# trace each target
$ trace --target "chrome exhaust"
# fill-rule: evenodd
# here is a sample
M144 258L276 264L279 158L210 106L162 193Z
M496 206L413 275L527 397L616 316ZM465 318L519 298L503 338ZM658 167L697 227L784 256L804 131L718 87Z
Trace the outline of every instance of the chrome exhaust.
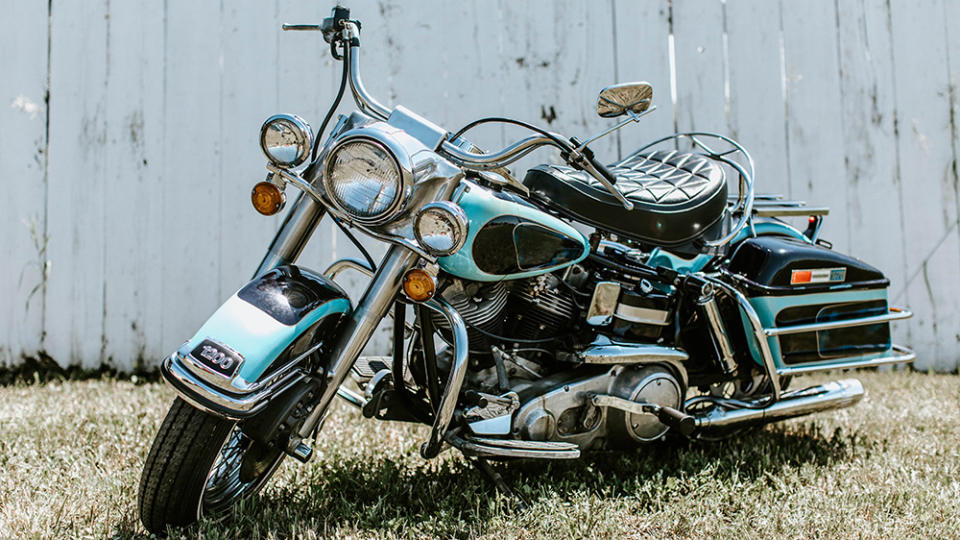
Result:
M763 408L749 408L727 409L717 406L705 415L696 417L697 432L706 432L731 428L751 424L762 424L828 410L846 407L856 404L863 398L864 388L858 379L844 379L804 389L791 394L785 394L783 399Z

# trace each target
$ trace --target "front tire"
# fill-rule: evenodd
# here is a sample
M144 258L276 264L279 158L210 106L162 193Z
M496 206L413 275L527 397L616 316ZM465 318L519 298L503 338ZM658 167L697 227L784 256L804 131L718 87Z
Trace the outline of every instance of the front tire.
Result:
M285 454L281 452L264 452L259 445L244 435L236 423L195 408L180 398L176 398L158 431L144 466L139 488L139 514L146 531L159 535L164 534L168 526L185 526L195 522L203 515L214 515L230 508L234 503L259 491L277 468Z

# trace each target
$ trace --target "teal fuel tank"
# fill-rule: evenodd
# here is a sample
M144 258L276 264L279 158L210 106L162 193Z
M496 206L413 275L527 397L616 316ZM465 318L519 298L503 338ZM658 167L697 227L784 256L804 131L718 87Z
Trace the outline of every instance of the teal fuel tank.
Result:
M455 200L468 216L468 235L464 245L457 253L438 259L440 268L451 275L470 280L486 282L524 278L547 273L582 261L589 253L589 242L582 233L565 222L541 210L514 194L496 191L471 183L464 183L465 188Z

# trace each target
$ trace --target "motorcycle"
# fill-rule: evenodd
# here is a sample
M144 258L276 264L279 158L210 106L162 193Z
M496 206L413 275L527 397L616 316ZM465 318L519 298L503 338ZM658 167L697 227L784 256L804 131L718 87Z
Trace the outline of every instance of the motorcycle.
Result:
M754 162L745 148L730 137L706 132L677 133L658 139L611 165L604 165L588 145L652 112L652 86L642 82L612 85L598 93L598 115L619 123L583 141L510 118L481 118L452 133L400 105L389 109L366 91L359 75L360 24L339 6L320 25L284 25L285 30L319 30L343 69L340 90L316 137L303 119L283 113L267 119L259 135L269 174L252 189L252 205L263 215L281 212L287 187L300 191L251 281L229 298L189 340L162 362L161 373L178 394L158 431L144 466L139 491L139 513L146 530L157 533L220 513L261 489L287 455L306 463L335 396L361 409L363 417L427 424L431 432L418 451L427 460L452 447L489 469L487 459L575 459L591 449L634 449L670 435L695 439L725 438L747 427L852 405L865 395L860 381L847 379L790 390L796 376L817 372L912 362L913 352L891 342L890 322L912 316L906 308L887 306L888 279L871 265L835 251L819 235L827 209L754 192ZM322 217L329 215L365 258L343 258L318 273L295 263ZM493 123L510 124L532 134L496 152L483 151L465 137L475 126ZM539 164L518 181L507 167L542 146L558 149L564 165ZM392 316L392 356L360 357L376 326ZM347 270L370 277L366 291L354 302L334 280ZM379 263L369 256L353 230L390 245ZM358 110L338 117L328 137L320 142L348 86ZM786 222L796 216L809 219L803 231ZM345 385L352 378L360 393Z

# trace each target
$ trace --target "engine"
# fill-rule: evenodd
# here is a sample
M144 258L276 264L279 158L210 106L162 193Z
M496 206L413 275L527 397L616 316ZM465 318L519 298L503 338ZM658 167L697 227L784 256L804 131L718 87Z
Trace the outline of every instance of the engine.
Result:
M551 274L546 274L518 281L512 292L508 307L506 330L509 337L533 340L555 337L560 335L578 323L580 311L573 293L565 287L558 277Z

